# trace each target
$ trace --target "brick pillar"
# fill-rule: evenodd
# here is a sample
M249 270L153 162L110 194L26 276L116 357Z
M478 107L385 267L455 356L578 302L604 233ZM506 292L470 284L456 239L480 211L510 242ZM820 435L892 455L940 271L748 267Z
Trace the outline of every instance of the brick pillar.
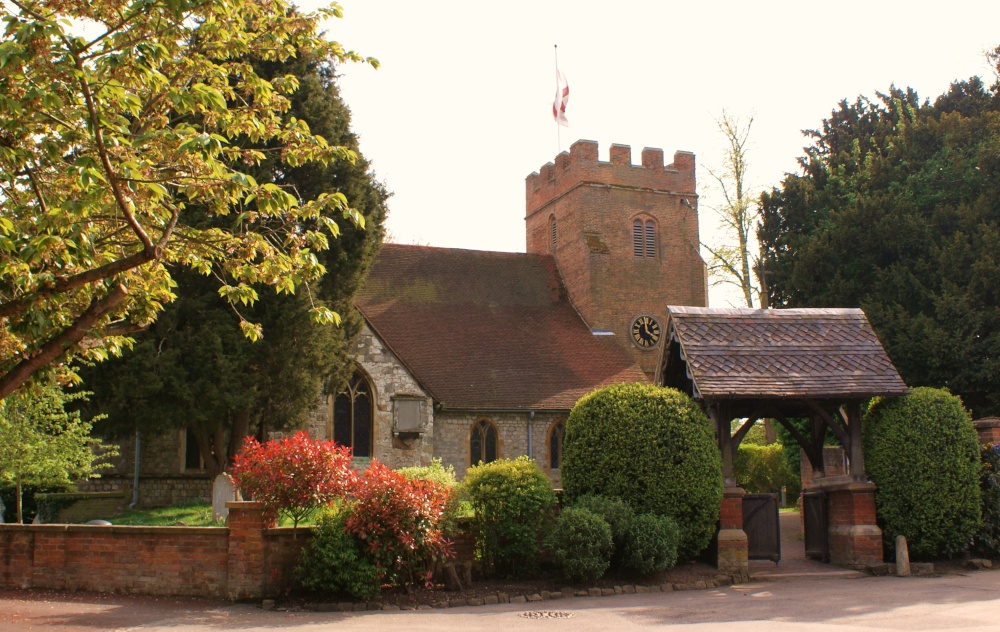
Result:
M975 427L979 436L980 443L985 444L992 444L996 445L1000 444L1000 417L987 417L972 421Z
M748 547L747 534L743 531L742 504L745 491L738 487L728 487L724 489L720 515L720 525L718 535L717 567L722 571L731 573L748 571Z
M227 596L234 601L244 601L262 598L265 584L264 537L264 529L270 525L265 524L261 504L257 502L231 501L225 503L229 512L226 522L228 529L228 559Z
M863 569L883 562L882 531L877 525L876 518L874 494L876 487L873 483L847 481L824 485L828 496L828 533L830 552L830 560L832 564L858 569Z

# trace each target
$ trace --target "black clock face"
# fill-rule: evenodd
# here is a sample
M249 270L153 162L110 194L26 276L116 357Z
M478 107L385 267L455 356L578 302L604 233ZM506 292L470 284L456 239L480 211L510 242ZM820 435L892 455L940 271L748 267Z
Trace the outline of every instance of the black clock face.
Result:
M641 348L646 349L650 349L656 346L660 340L661 332L660 326L656 319L650 316L639 316L633 321L631 329L631 335L635 343Z

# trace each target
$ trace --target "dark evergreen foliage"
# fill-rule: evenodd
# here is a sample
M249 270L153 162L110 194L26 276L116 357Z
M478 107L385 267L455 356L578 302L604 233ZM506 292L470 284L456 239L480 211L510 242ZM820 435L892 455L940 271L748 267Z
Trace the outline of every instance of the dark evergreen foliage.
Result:
M1000 445L990 443L981 445L980 457L981 461L980 484L982 523L974 538L973 545L973 551L975 555L992 559L1000 558Z
M806 132L813 143L800 160L801 173L787 175L780 186L761 196L762 220L758 234L762 246L766 285L772 307L862 307L906 384L945 387L960 396L977 417L1000 413L1000 220L1000 94L996 85L987 90L978 78L956 83L933 103L920 101L914 91L894 88L872 100L860 97L852 103L842 101L819 130Z

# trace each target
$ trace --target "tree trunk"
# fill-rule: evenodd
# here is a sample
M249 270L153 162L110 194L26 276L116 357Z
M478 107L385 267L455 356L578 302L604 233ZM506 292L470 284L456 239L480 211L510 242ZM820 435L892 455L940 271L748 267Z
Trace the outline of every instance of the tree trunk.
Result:
M16 492L15 490L16 499L15 503L16 507L17 524L23 524L22 507L22 490L21 483L20 468L18 467L16 471Z
M251 411L242 411L234 414L230 436L228 454L228 458L226 464L226 469L230 465L237 454L241 452L245 439L249 434Z

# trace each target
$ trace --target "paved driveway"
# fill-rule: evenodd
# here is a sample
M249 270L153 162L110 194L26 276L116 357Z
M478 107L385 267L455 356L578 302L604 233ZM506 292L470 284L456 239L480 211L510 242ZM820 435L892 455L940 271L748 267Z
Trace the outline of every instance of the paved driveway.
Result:
M762 581L710 590L565 599L534 603L393 613L374 612L350 613L265 612L252 605L192 600L137 598L83 594L53 594L29 592L0 592L0 630L54 630L59 632L109 630L175 631L182 630L289 630L386 631L501 630L508 632L539 630L611 630L616 631L659 629L741 632L901 630L1000 630L1000 570L932 578L865 577L860 579L820 578Z

